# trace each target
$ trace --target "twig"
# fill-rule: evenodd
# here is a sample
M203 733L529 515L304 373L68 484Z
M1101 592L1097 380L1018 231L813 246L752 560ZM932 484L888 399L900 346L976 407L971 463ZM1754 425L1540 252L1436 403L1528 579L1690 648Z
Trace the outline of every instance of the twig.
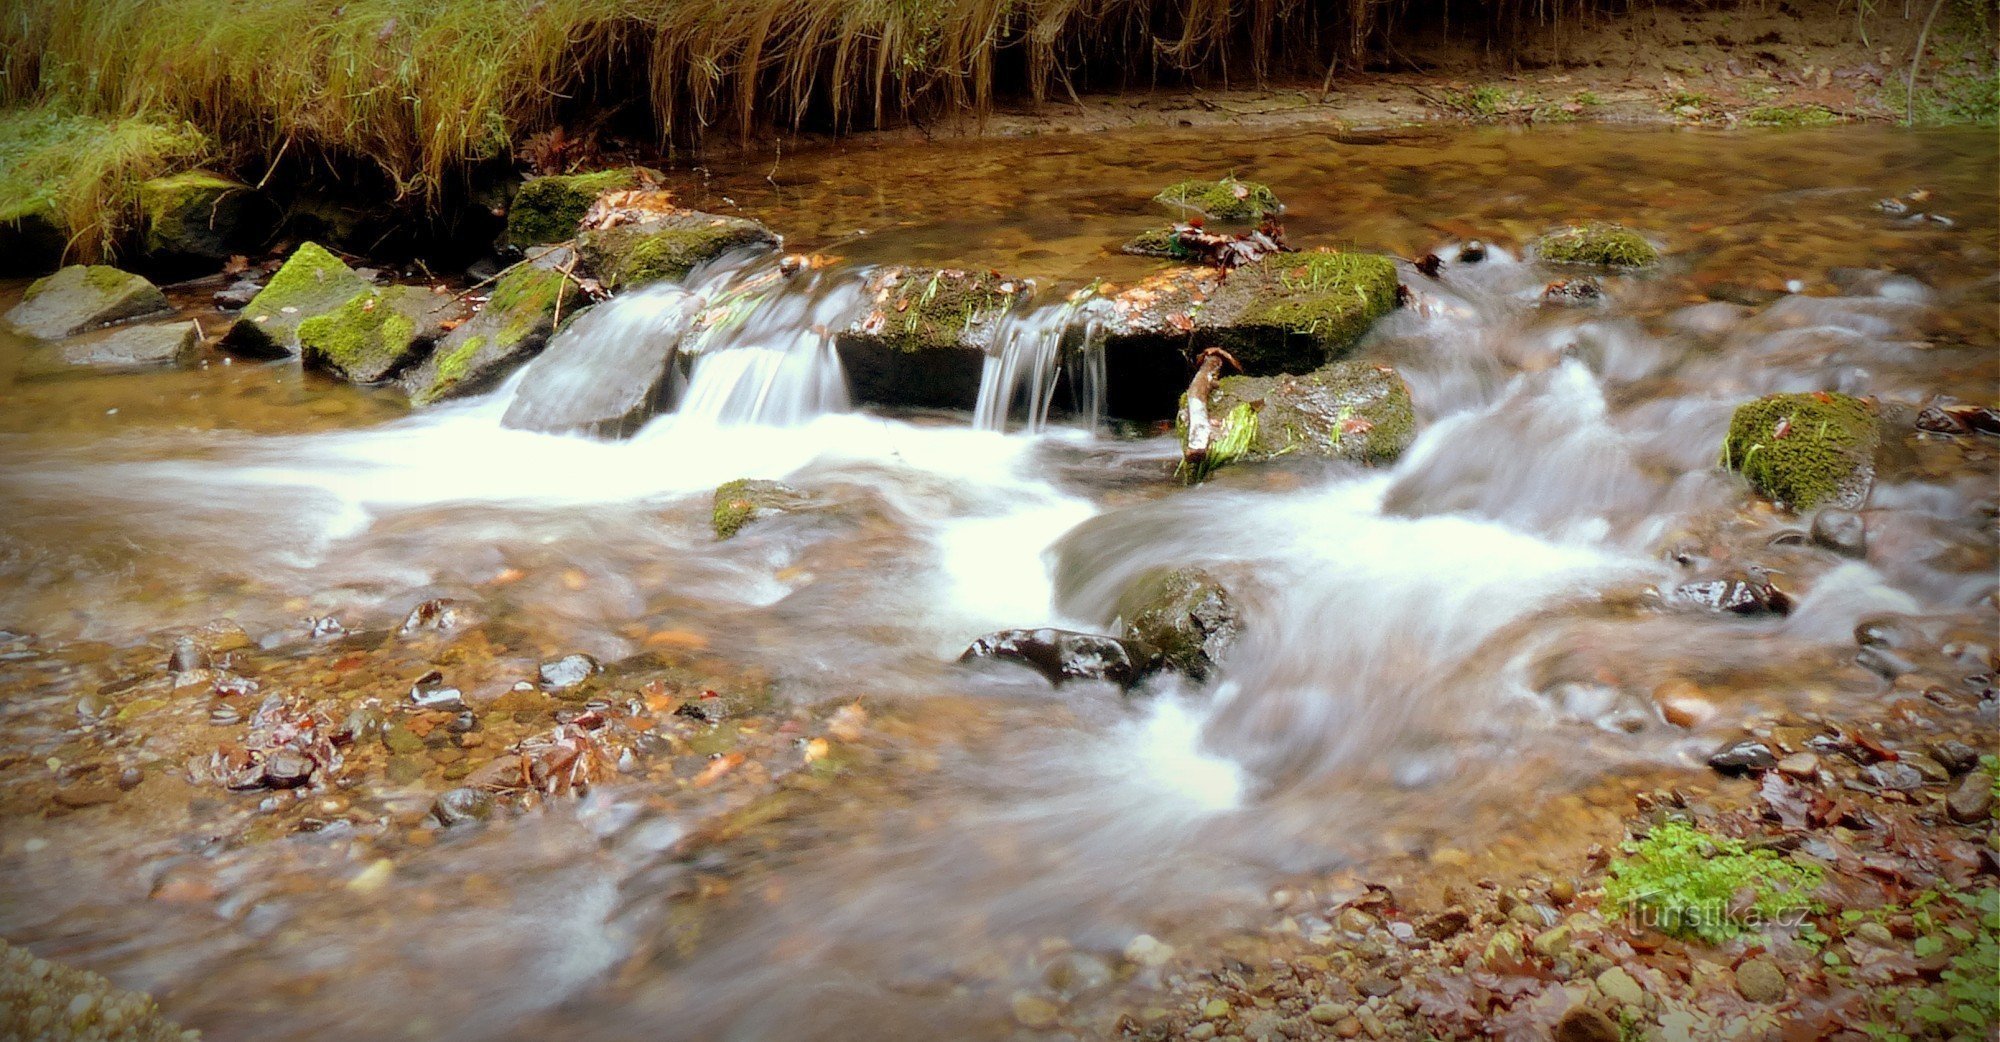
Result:
M1184 466L1196 467L1207 458L1214 431L1208 413L1208 399L1218 379L1221 368L1225 361L1241 372L1241 365L1230 353L1220 348L1211 347L1202 352L1200 364L1187 392L1187 439L1183 454Z
M282 159L292 142L292 137L288 135L278 151L274 156L266 172L255 187L259 192L263 189L275 172L277 165Z
M1927 43L1927 37L1934 20L1944 4L1944 0L1935 0L1919 35L1906 79L1906 126L1914 124L1914 80Z
M552 328L560 328L562 306L566 294L557 292L551 323ZM567 261L557 270L568 280L576 281L572 272L577 259L576 253L572 251Z

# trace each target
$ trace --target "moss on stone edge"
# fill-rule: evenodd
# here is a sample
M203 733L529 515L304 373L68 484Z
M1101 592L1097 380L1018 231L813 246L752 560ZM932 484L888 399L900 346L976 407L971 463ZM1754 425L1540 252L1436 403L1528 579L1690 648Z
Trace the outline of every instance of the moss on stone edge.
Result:
M718 486L714 493L711 522L717 539L729 539L754 519L800 506L808 498L802 493L778 482L755 479L737 479Z
M299 324L309 317L331 311L371 288L369 282L324 248L310 241L301 244L244 309L222 341L225 349L255 353L273 353L275 348L291 348Z
M472 361L487 342L485 336L473 335L439 358L436 369L436 385L440 390L447 389L464 379L468 374Z
M888 348L908 352L964 347L967 331L1007 311L1027 290L1026 282L985 272L897 267L883 270L869 281L874 310L861 324L861 332L876 335ZM877 315L881 318L879 329L871 328Z
M1873 454L1879 439L1879 423L1868 403L1839 393L1775 394L1739 406L1733 415L1721 460L1723 466L1741 472L1758 493L1797 512L1825 504L1855 507L1864 499L1873 477Z
M577 292L574 284L561 272L533 265L523 265L506 274L495 285L483 313L501 317L500 327L494 334L494 344L503 349L511 349L537 331L545 320L553 319L559 302L565 310L569 310Z
M509 245L520 247L565 241L575 236L580 222L596 198L603 193L633 189L640 183L641 173L636 167L582 174L536 177L523 183L509 208L505 239Z
M1128 255L1183 260L1191 259L1191 253L1178 242L1177 234L1172 227L1148 229L1127 241L1120 248L1120 252Z
M186 248L188 244L219 236L209 230L210 223L218 218L218 204L232 194L252 191L249 187L234 180L207 171L195 170L146 181L140 185L141 208L145 222L145 249L150 254Z
M1569 228L1543 236L1536 243L1536 253L1539 259L1547 263L1636 268L1650 266L1658 261L1658 251L1638 233L1614 224L1594 224Z
M1259 462L1293 454L1379 465L1397 460L1416 437L1416 416L1407 384L1392 369L1370 362L1354 360L1333 363L1309 374L1266 377L1231 376L1220 380L1210 399L1210 410L1225 413L1225 429L1203 470L1204 475L1232 462ZM1232 448L1222 445L1228 435L1247 431L1247 439ZM1255 425L1244 423L1244 408L1255 408ZM1184 411L1177 432L1185 446Z
M580 248L602 284L613 290L633 288L659 280L684 278L693 268L734 248L775 241L768 231L754 222L716 217L704 223L681 227L669 227L653 222L588 233Z
M408 358L419 335L418 317L435 308L437 302L429 290L414 286L396 286L357 295L333 311L307 319L297 328L303 363L327 368L347 379L370 383L384 377Z
M1216 181L1188 180L1171 185L1153 198L1174 211L1194 211L1218 220L1253 222L1282 212L1283 206L1268 186L1258 182L1242 181L1230 176Z
M1815 105L1798 105L1794 106L1763 106L1751 109L1744 115L1744 121L1752 126L1771 127L1815 127L1832 125L1844 121L1841 116L1823 107Z
M1258 266L1264 272L1275 273L1241 316L1242 325L1272 327L1314 339L1331 355L1358 340L1378 318L1395 308L1398 280L1393 262L1385 256L1337 251L1272 256Z
M160 290L144 278L113 267L98 265L70 265L34 281L6 317L28 334L45 339L62 338L97 326L166 311L171 305Z

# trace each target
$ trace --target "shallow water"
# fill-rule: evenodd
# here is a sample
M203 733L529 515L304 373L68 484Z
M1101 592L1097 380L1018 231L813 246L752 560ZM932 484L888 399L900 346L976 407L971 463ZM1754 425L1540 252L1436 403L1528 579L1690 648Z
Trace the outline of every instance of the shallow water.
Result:
M503 424L527 375L484 398L405 416L390 395L213 355L186 372L46 376L16 341L0 398L0 628L28 636L0 669L9 696L0 777L16 789L0 851L0 933L159 994L169 1014L220 1039L303 1031L308 1037L1004 1037L1018 992L1061 1000L1071 1024L1096 1035L1158 981L1139 934L1194 952L1268 915L1270 892L1393 853L1477 845L1552 796L1618 773L1692 771L1720 736L1764 710L1880 695L1882 682L1851 664L1855 621L1891 611L1990 632L1995 569L1993 441L1923 439L1896 425L1868 517L1872 550L1856 562L1786 537L1800 522L1752 505L1715 458L1734 403L1768 391L1851 390L1905 416L1935 394L1995 399L1995 157L1990 135L1844 128L1768 134L1613 130L1112 135L842 149L688 179L683 202L764 218L797 248L846 258L987 267L1040 280L1045 301L1095 277L1127 282L1154 268L1114 246L1157 221L1146 197L1168 179L1230 169L1278 188L1291 240L1418 255L1475 237L1502 248L1433 282L1403 267L1416 300L1380 324L1357 354L1396 365L1411 385L1425 430L1393 469L1290 465L1179 488L1171 437L1124 435L1033 405L1056 367L1027 348L989 363L992 387L1021 387L1016 417L848 412L814 309L782 295L689 366L680 408L619 441L533 433ZM437 658L475 701L499 695L549 657L581 650L608 662L698 647L705 670L768 680L781 717L860 701L872 710L852 764L711 835L705 805L666 801L642 778L441 839L422 826L422 789L326 794L357 826L269 837L241 823L259 797L212 790L155 816L129 804L43 819L25 797L47 760L78 756L73 703L165 658L165 633L227 616L250 632L264 676L346 698L335 657L363 654L418 601L441 594L478 604L492 639ZM1120 588L1149 569L1207 564L1242 594L1247 636L1208 683L1162 681L1139 698L949 664L970 638L1001 626L1106 626ZM1572 310L1530 306L1551 273L1516 260L1520 243L1555 222L1618 219L1666 246L1660 271L1607 280L1607 306ZM1658 610L1643 592L1754 565L1776 568L1801 605L1789 618L1742 619ZM708 491L736 477L779 478L834 505L714 541ZM1690 731L1663 723L1651 692L1678 677L1696 680L1717 713ZM1921 185L1954 224L1900 222L1872 205ZM365 640L331 650L306 640L301 618L334 615ZM177 771L142 739L116 747L118 761ZM386 884L346 885L381 858L395 866Z

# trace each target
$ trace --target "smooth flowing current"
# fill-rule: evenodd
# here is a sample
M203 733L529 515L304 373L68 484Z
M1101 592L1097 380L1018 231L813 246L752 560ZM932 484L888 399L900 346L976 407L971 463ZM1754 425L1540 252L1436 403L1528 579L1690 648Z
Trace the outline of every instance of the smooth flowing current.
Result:
M122 648L163 664L172 634L228 617L256 643L250 661L327 690L358 681L338 648L306 639L309 616L382 638L420 601L445 595L478 607L484 635L448 658L474 702L499 696L556 656L694 655L692 668L766 684L783 712L859 704L856 764L724 829L634 780L449 833L418 826L435 784L377 802L331 790L324 815L353 825L242 839L259 795L185 787L111 816L42 816L13 796L0 846L0 935L159 996L167 1015L214 1038L842 1039L1011 1037L1013 996L1048 995L1103 1034L1161 980L1150 943L1194 951L1265 923L1275 899L1393 856L1483 845L1602 777L1695 771L1719 739L1764 709L1880 694L1880 682L1851 666L1856 621L1883 612L1950 618L1995 595L1995 471L1915 446L1892 447L1867 511L1871 550L1842 558L1797 537L1803 522L1752 506L1717 456L1734 405L1772 391L1845 391L1913 411L1939 393L1990 405L1996 392L1995 157L1989 134L1842 128L1765 134L1619 130L1107 135L839 150L711 175L690 206L738 207L835 263L784 280L766 259L733 258L583 314L529 367L489 394L410 414L391 395L214 354L186 371L52 377L0 362L0 610L5 769L23 777L63 758L78 697L124 679ZM1413 297L1355 349L1407 379L1422 425L1414 446L1385 469L1291 461L1182 487L1172 433L1107 417L1104 357L1064 294L1099 277L1128 285L1158 265L1114 250L1159 220L1148 197L1193 167L1268 181L1286 201L1290 240L1415 257L1483 239L1488 258L1429 279L1399 263ZM1037 280L1036 300L1002 323L974 414L855 408L829 331L856 307L865 266L899 262L989 268ZM1207 680L1157 679L1132 694L953 662L973 637L1009 626L1109 630L1121 590L1151 571L1199 563L1226 579L1242 604L1244 636ZM1606 278L1599 307L1538 306L1553 272L1523 260L1519 245L1553 225L1594 219L1623 221L1665 247L1660 270ZM1661 610L1648 592L1753 567L1774 568L1798 607L1782 619ZM779 479L823 505L715 539L710 492L737 478ZM1689 728L1663 722L1653 692L1683 676L1699 679L1714 712ZM1921 186L1951 222L1905 222L1874 205ZM540 419L581 412L608 419L597 435L536 433ZM129 748L149 776L179 769Z

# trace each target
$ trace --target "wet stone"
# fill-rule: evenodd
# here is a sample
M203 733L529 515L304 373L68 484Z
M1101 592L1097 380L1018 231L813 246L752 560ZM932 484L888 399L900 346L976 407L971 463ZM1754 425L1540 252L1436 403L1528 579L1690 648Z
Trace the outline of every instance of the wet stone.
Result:
M1961 775L1973 769L1978 763L1980 751L1967 743L1956 740L1943 740L1932 744L1929 748L1930 755L1954 776Z
M295 750L287 748L281 748L272 752L264 761L262 779L265 785L278 789L296 788L308 782L315 768L310 758Z
M1947 812L1952 820L1966 824L1979 824L1991 817L1993 805L1993 779L1983 771L1974 771L1965 775L1958 785L1946 798Z
M1924 776L1915 768L1898 760L1869 765L1861 771L1863 780L1876 788L1891 791L1914 792L1924 785Z
M1768 958L1754 958L1736 968L1735 974L1738 991L1748 1001L1763 1003L1774 1003L1783 999L1786 993L1786 984L1783 972L1774 961Z
M546 691L560 691L577 686L602 670L600 664L591 656L579 653L541 664L538 670L539 685Z
M451 712L461 712L467 709L461 693L458 689L445 683L442 672L433 670L425 674L416 681L410 692L410 700L414 705L427 709Z
M167 664L168 671L172 673L189 673L196 670L208 668L210 662L209 657L193 638L184 636L176 640L170 652Z
M439 825L447 828L485 820L491 815L493 808L492 795L478 788L461 787L440 794L433 803L429 813Z
M1140 642L1049 628L1001 630L976 639L959 658L960 662L995 659L1017 662L1034 669L1055 684L1078 680L1108 681L1127 688L1158 666L1158 651Z
M1754 771L1768 770L1777 766L1778 760L1769 747L1761 742L1746 740L1729 744L1711 755L1706 762L1711 768L1724 775L1740 775Z
M1858 512L1834 508L1821 510L1812 520L1811 539L1817 545L1851 557L1865 557L1866 541L1866 525L1863 516Z

